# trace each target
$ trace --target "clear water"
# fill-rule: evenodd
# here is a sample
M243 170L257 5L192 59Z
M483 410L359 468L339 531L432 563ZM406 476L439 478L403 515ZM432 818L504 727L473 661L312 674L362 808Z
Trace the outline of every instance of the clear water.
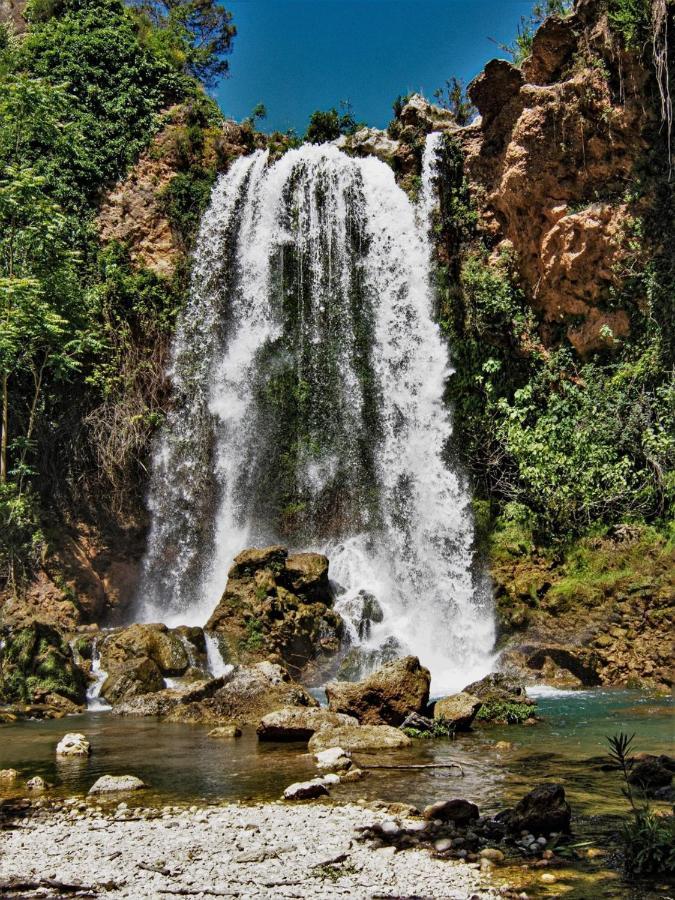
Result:
M423 805L452 795L474 800L485 814L500 810L543 781L562 782L573 810L573 826L581 857L566 869L555 869L557 885L542 886L538 870L523 869L515 857L507 868L496 870L495 877L521 885L531 897L565 896L573 900L594 900L598 898L646 898L671 896L669 887L624 884L610 857L586 858L586 847L613 848L620 817L627 809L615 774L604 770L606 737L620 730L637 733L636 749L654 753L673 752L673 706L671 700L618 689L545 693L539 700L539 711L545 720L535 726L483 727L452 740L417 741L410 750L356 756L361 764L414 764L459 762L465 772L462 778L455 769L373 769L362 782L331 788L331 800L381 799ZM138 804L213 802L260 799L277 800L288 783L312 777L317 773L304 744L260 744L251 727L237 740L209 739L207 727L163 723L148 719L121 719L106 713L92 713L62 720L26 722L0 726L0 768L16 767L25 778L40 773L63 796L85 792L100 774L136 774L150 786L137 799ZM55 760L56 741L67 731L83 731L92 742L93 754L89 759ZM499 753L494 746L500 740L511 741L513 749Z
M216 186L198 239L190 301L178 327L171 369L175 403L156 446L149 504L152 521L135 618L171 624L204 624L220 598L233 557L246 546L276 543L326 552L339 595L338 608L348 617L360 590L376 596L385 619L370 632L370 650L394 638L401 654L414 653L430 668L435 692L450 692L488 673L495 632L489 600L472 576L473 527L469 495L460 473L448 466L445 454L452 423L442 396L451 371L448 351L435 321L429 230L436 199L436 157L440 136L429 135L424 155L419 203L415 206L396 183L391 167L374 158L352 159L331 145L300 147L272 164L264 151L238 160Z
M673 752L672 702L634 692L618 690L592 690L540 698L539 711L544 720L536 726L485 726L452 740L417 741L410 750L376 755L398 763L459 761L465 770L463 779L450 770L389 770L373 771L366 781L333 789L335 798L376 797L425 805L448 793L473 799L486 811L495 811L542 780L557 780L564 784L576 814L618 813L623 807L619 783L601 768L606 750L605 737L620 730L637 733L638 749L656 753ZM164 723L154 719L119 718L108 713L92 712L60 720L19 722L0 726L0 768L15 767L24 775L40 774L62 792L85 791L100 774L134 773L149 784L152 796L186 801L200 797L223 800L250 798L277 799L289 782L313 773L314 768L302 745L258 743L254 729L244 729L243 737L233 741L208 738L209 727ZM93 753L88 760L57 761L53 752L57 741L67 731L83 731L92 743ZM513 750L498 754L493 747L500 739L513 742Z

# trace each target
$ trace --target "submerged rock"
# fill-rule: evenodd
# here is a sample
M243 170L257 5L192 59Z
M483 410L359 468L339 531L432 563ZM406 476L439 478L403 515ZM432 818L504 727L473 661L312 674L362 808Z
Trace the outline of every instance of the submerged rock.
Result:
M412 740L399 729L386 725L352 725L333 728L324 728L316 732L309 741L308 746L309 751L314 753L332 748L339 747L347 751L371 751L389 749L398 749L412 746Z
M339 649L344 626L339 615L332 609L333 597L328 578L328 559L318 553L301 553L289 556L285 547L276 546L248 549L239 554L229 572L224 595L206 625L206 630L217 635L224 656L233 663L248 663L271 658L284 664L294 676L307 675L320 668Z
M56 749L56 755L66 757L87 757L91 752L91 746L85 735L80 733L67 733L58 743Z
M118 792L127 792L139 790L146 788L145 782L135 776L129 775L117 776L105 775L98 778L89 791L89 795Z
M257 728L258 737L262 741L308 741L315 732L324 726L335 727L342 725L358 725L358 721L354 717L333 712L324 708L316 708L289 707L272 712L263 717Z
M400 725L411 712L425 712L428 703L430 680L429 670L421 666L418 657L409 656L388 663L362 681L357 683L335 682L325 688L331 710L355 716L361 723L375 725L379 724Z
M475 717L482 705L481 699L467 692L462 692L437 700L434 706L434 719L443 721L458 731L469 729Z
M208 733L208 738L229 739L240 737L242 732L238 725L233 724L216 727Z

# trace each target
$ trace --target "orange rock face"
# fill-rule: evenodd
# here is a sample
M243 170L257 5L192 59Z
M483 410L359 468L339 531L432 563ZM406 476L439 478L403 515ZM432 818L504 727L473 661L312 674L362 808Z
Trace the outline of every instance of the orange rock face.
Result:
M580 355L611 346L631 330L627 313L607 308L612 288L620 282L632 215L625 199L625 189L635 165L648 146L643 133L648 124L642 99L646 74L627 58L618 59L605 20L585 19L584 4L579 4L575 14L564 20L552 18L536 33L531 57L518 69L502 59L492 61L470 87L470 94L482 118L458 135L465 152L465 171L481 216L481 224L497 248L511 248L527 295L543 315L544 323L561 326ZM614 84L610 72L624 71L623 85Z

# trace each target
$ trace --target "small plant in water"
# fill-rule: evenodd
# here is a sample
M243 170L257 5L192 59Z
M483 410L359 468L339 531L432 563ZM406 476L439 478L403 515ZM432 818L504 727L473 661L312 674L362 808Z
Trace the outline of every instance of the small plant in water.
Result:
M675 876L675 816L671 814L660 815L654 812L646 801L641 804L636 800L630 777L636 761L633 755L633 742L635 735L620 733L606 739L609 746L609 757L614 767L620 772L623 781L622 792L630 805L632 817L623 827L621 834L626 872L631 875L646 876Z
M444 738L455 738L455 729L454 724L443 717L439 717L439 719L434 720L432 728L426 729L420 729L412 727L406 727L402 729L405 734L412 738L421 739Z

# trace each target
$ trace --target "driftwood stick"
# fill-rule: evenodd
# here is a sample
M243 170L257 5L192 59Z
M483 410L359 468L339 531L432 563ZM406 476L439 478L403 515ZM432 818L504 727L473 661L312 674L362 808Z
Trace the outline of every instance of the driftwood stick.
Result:
M0 897L3 893L8 893L24 891L28 890L32 891L45 888L62 893L87 893L91 896L97 896L96 888L90 885L67 883L49 879L41 879L36 881L22 881L0 882Z
M445 764L375 764L371 765L363 764L358 764L361 769L435 769L458 768L463 776L464 771L461 765L457 763L452 762Z

